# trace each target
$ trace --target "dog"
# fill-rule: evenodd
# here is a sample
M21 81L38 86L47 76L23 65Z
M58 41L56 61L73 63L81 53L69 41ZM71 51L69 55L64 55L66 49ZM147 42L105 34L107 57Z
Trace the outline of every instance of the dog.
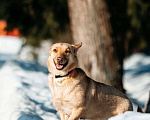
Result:
M49 51L49 56L47 60L48 71L52 72L48 75L48 83L52 96L53 104L60 116L61 120L74 120L83 119L102 120L106 120L112 116L114 116L125 112L126 111L132 111L133 109L132 104L125 94L124 94L118 90L110 86L95 81L88 77L85 72L81 69L77 67L78 61L77 57L77 53L78 49L82 46L82 43L76 45L72 45L67 43L57 43L53 45L52 45Z

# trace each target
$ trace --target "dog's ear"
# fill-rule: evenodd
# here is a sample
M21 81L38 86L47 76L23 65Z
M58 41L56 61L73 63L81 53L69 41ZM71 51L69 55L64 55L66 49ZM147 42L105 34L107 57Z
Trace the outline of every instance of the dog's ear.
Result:
M73 51L75 54L82 45L82 42L76 45L72 45L74 49Z

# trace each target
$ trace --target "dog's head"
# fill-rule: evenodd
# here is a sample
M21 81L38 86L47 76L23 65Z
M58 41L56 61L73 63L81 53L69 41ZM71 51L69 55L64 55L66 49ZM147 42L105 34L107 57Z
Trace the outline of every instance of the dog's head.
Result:
M77 53L78 49L82 46L82 43L81 43L77 45L73 45L66 43L57 43L53 45L52 45L49 51L49 56L47 60L47 63L48 69L52 74L57 75L63 75L67 74L67 73L75 68L76 68L76 67L78 63L77 57Z

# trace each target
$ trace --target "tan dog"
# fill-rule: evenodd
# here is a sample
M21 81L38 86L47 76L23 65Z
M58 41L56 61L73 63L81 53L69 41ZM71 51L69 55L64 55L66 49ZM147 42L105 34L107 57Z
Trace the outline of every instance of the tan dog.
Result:
M112 116L119 115L117 114L123 113L126 111L131 111L133 110L132 105L130 101L127 97L126 95L114 88L104 84L96 82L87 76L83 70L79 68L76 68L78 62L77 57L77 50L81 47L82 43L81 43L77 45L72 45L65 43L57 43L52 46L51 47L49 51L49 56L47 60L47 62L48 68L51 73L48 77L49 88L50 88L52 96L54 106L59 113L60 115L61 120L78 120L79 118L83 119L102 120L106 120Z

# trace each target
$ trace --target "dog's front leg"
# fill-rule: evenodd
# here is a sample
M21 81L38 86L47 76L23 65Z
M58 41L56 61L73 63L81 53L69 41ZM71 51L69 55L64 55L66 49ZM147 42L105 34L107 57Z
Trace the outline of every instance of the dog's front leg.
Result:
M65 114L65 120L68 120L69 116L70 115Z
M57 112L59 113L61 120L66 120L65 115L66 114L62 111Z
M83 107L79 107L77 108L73 108L73 110L68 120L78 120L81 116L84 110L84 108Z

